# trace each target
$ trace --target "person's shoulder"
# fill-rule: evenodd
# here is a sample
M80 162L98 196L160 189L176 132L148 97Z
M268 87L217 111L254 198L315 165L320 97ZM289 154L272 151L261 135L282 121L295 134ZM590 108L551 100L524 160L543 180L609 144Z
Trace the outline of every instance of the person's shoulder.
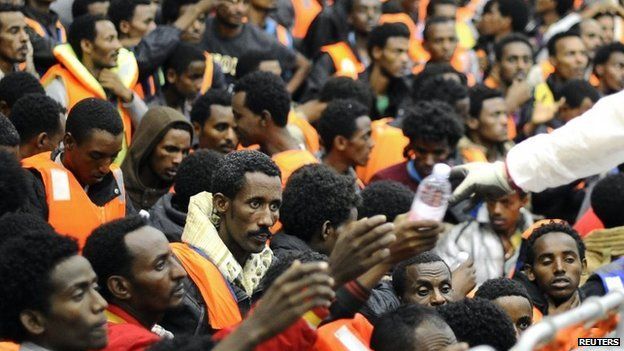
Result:
M407 170L406 165L407 161L406 161L388 167L383 169L379 171L373 176L372 181L389 180L401 181L407 177Z
M159 341L160 337L143 327L128 323L121 323L117 324L113 323L108 323L108 337L109 341L107 347L101 351L127 351L144 350L148 348L153 344Z

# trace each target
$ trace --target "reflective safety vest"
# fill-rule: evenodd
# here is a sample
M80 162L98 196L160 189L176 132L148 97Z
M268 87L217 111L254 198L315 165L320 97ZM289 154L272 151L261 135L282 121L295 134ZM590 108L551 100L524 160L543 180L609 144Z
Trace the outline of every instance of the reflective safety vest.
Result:
M111 165L111 171L117 183L119 194L103 206L98 206L92 202L82 186L70 171L51 159L51 152L46 152L21 160L24 168L37 170L41 176L45 189L48 212L48 222L57 232L68 235L78 240L79 246L82 249L88 237L95 228L112 220L124 217L126 213L126 202L122 171L116 165Z
M44 38L49 37L50 35L45 27L43 26L37 21L27 17L25 17L25 21L27 25L31 28L40 36ZM56 38L58 38L58 43L62 44L67 42L67 38L66 31L60 20L57 20L55 24L56 30Z
M104 89L97 80L78 59L70 44L63 44L55 47L53 51L56 58L60 63L51 67L41 79L41 83L45 87L58 78L62 80L67 92L66 100L68 105L65 107L69 110L77 103L86 98L96 98L108 100L106 93ZM132 52L122 48L119 52L117 64L113 71L119 75L123 84L132 91L138 80L138 66L135 58ZM132 120L128 112L119 100L117 107L123 122L124 130L124 141L122 151L114 162L117 164L121 164L131 141L132 131Z
M365 67L359 60L349 45L344 42L339 42L321 47L321 51L327 53L331 58L334 64L335 72L334 76L343 76L351 78L355 80L358 79L359 74L365 71Z
M20 345L12 342L0 342L0 351L19 351L20 347Z
M293 125L300 129L304 137L306 145L307 150L314 154L318 152L320 148L319 136L317 131L306 119L299 116L295 111L291 109L288 116L288 124Z
M372 324L362 315L358 313L351 319L340 319L321 326L317 331L318 335L314 350L319 351L370 351L370 342L373 330Z
M198 288L206 306L207 311L211 328L218 330L233 326L241 322L242 318L236 299L226 280L217 267L207 258L186 243L172 243L170 246L174 254L178 259L189 276Z
M308 164L314 164L319 163L318 159L313 154L306 150L289 150L272 155L272 159L281 171L282 181L282 188L284 188L290 176L298 169Z
M294 12L294 23L292 31L292 36L298 39L303 39L306 35L312 22L322 10L323 8L320 3L316 0L290 0L293 6Z
M404 153L405 148L409 143L409 139L405 137L401 129L390 125L393 118L385 118L371 122L371 137L374 142L374 145L369 156L368 163L363 167L357 166L356 171L358 177L364 184L368 184L371 178L378 172L384 169L402 162L406 160Z
M278 23L274 19L268 18L265 23L264 31L271 36L274 37L283 45L290 48L293 46L293 42L292 37L287 28Z
M214 73L214 62L211 54L207 52L204 52L205 60L205 69L202 84L200 90L200 92L202 95L206 93L208 89L210 89L213 83Z

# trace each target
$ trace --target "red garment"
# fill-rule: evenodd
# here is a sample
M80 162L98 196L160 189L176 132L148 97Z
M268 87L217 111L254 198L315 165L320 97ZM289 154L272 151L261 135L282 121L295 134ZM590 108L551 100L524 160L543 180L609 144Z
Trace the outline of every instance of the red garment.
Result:
M262 343L253 349L256 351L272 351L276 350L285 351L312 351L318 337L316 331L310 327L307 321L301 318L299 320L284 331L276 336ZM217 341L221 341L235 330L237 326L230 328L223 329L213 335L213 340Z
M145 350L160 340L160 337L150 331L140 324L137 320L122 309L114 305L109 305L106 312L108 323L108 337L109 341L107 346L99 351L141 351Z
M380 171L375 174L371 179L370 184L376 181L385 180L391 180L396 181L405 185L409 187L413 192L417 191L419 183L413 180L409 175L407 169L407 161L391 166Z
M588 235L592 231L598 229L604 229L604 226L600 219L598 218L592 208L591 208L575 223L574 228L579 234L582 238Z

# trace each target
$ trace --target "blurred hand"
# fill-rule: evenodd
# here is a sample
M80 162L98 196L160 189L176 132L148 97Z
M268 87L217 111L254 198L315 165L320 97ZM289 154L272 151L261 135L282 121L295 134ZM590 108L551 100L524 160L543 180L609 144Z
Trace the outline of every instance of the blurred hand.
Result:
M393 265L426 251L433 249L436 245L439 234L444 230L443 225L439 222L427 220L419 221L410 221L407 214L403 214L396 217L394 222L396 239L390 246L390 256L386 259L387 263Z
M531 123L537 125L546 123L554 118L555 115L559 109L565 102L565 98L561 98L561 99L554 103L555 104L550 104L536 103L532 116Z
M125 103L131 102L133 98L133 92L125 86L118 75L109 69L102 69L98 78L98 80L103 88L111 91L113 94L119 98Z
M472 197L474 205L480 198L487 197L498 197L513 192L506 173L504 163L500 161L492 163L476 162L453 167L450 176L450 181L453 183L458 180L462 180L453 193L449 201L449 205L451 206L465 199Z
M468 344L464 342L460 342L452 345L450 345L442 349L442 351L467 351L469 350L469 346Z
M452 283L453 289L458 296L458 297L463 299L466 295L476 287L476 271L472 257L470 257L457 267L452 273Z
M358 277L376 265L384 261L390 254L389 246L397 240L393 232L395 226L391 223L386 223L386 217L382 215L378 215L370 218L366 218L352 223L345 229L345 233L339 237L330 255L329 260L331 275L335 279L337 287Z
M516 79L507 90L507 94L505 100L509 112L515 111L532 97L532 90L530 86L526 80Z

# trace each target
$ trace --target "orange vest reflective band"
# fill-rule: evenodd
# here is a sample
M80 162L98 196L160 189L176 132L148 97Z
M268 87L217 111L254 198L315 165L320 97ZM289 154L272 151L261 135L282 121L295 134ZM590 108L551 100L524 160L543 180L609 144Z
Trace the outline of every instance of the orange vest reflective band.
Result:
M30 18L25 17L25 21L27 25L31 28L40 36L44 38L49 37L49 36L45 28L38 22ZM58 34L59 43L67 43L67 38L66 31L59 19L55 24L56 29Z
M323 8L317 0L291 0L293 6L294 12L294 23L292 33L293 37L300 39L303 39L307 33L310 26L313 21Z
M491 76L490 76L484 80L483 84L489 88L492 89L499 89L500 87L498 80Z
M235 298L229 287L228 283L215 265L209 260L203 256L186 243L172 243L170 245L173 252L180 262L189 276L198 288L204 300L208 313L210 326L214 329L221 329L233 326L242 321L242 317Z
M52 160L50 151L22 160L23 167L37 170L41 176L45 188L48 211L48 222L57 232L68 235L78 240L81 250L91 232L100 225L125 216L126 212L125 192L122 171L116 166L111 164L111 170L117 182L120 194L103 206L97 206L92 202L83 188L71 172Z
M288 116L288 124L294 125L300 129L305 139L306 145L307 150L314 154L320 150L320 145L318 132L316 130L306 119L299 116L295 111L291 109Z
M464 163L477 162L488 162L486 154L480 149L475 147L468 147L460 150L461 155L464 161Z
M0 342L0 351L18 351L20 347L20 345L12 342Z
M540 65L542 76L543 81L546 81L547 79L550 75L551 74L555 72L555 67L551 64L549 60L544 60Z
M374 142L374 145L369 156L369 160L365 167L357 167L356 170L358 177L364 184L368 184L371 178L378 172L389 167L405 161L404 150L409 143L409 139L405 137L401 129L390 125L392 118L385 118L371 122L371 128L372 132L371 137Z
M600 81L598 77L596 75L592 73L588 80L591 85L596 88L598 88L600 85Z
M362 314L356 313L353 319L341 319L324 325L319 328L317 332L318 335L314 350L319 351L366 351L371 350L369 347L373 329L372 325Z
M410 16L405 13L394 13L390 14L382 14L379 22L380 24L389 23L401 23L407 26L410 33L409 48L408 53L413 62L420 64L424 63L428 60L429 56L428 52L423 48L421 42L418 38L418 28Z
M284 188L289 177L298 169L308 164L320 163L313 154L306 150L289 150L272 155L272 159L281 171L282 188Z
M359 61L351 48L344 41L332 44L321 47L321 51L327 53L332 59L336 71L334 75L337 76L343 76L351 78L355 80L357 79L359 74L365 71L364 65Z
M210 53L204 51L205 61L205 68L204 75L200 91L202 95L206 93L208 89L210 89L212 85L213 81L214 73L214 62Z

